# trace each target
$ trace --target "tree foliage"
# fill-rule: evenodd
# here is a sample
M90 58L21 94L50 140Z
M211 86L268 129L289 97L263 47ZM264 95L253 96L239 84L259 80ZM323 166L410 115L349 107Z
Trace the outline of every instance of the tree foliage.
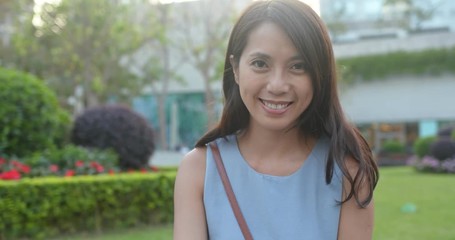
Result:
M221 80L223 72L223 63L229 34L236 14L235 7L235 1L224 0L220 1L201 0L191 6L193 7L187 7L183 10L182 17L181 30L178 38L182 44L182 52L187 56L190 63L199 73L202 78L204 83L208 125L209 127L214 123L216 119L214 102L215 98L211 85L214 80Z
M389 20L394 21L398 26L408 30L417 30L421 29L423 23L433 18L442 2L442 1L413 0L386 0L383 2L383 6L390 9L391 15Z
M145 18L138 18L136 14L147 1L136 1L126 4L119 0L102 0L96 1L74 0L62 0L58 2L48 2L43 4L39 11L24 11L24 7L29 5L20 0L16 5L16 9L20 14L15 18L14 25L16 30L13 34L11 50L15 59L8 58L4 55L2 60L12 66L36 74L44 79L58 93L61 103L66 104L69 98L72 104L81 108L92 106L114 99L118 101L128 101L139 93L145 85L149 84L146 79L135 77L128 68L129 64L126 57L131 54L157 33L157 28L144 29L142 20L153 22L153 12Z

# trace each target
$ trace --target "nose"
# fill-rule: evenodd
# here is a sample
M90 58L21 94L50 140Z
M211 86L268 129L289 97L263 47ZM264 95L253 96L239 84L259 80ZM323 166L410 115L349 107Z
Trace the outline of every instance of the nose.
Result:
M280 71L275 71L274 73L270 75L268 81L267 88L266 88L269 93L276 95L280 95L285 93L289 91L290 89L289 83L287 82L286 77L284 73Z

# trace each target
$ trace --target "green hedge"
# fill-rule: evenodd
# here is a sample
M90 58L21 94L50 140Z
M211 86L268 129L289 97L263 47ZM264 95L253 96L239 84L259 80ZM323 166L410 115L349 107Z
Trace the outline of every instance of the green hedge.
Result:
M86 232L100 232L107 229L115 229L148 224L171 222L173 217L173 188L176 172L168 172L166 173L146 173L71 177L72 178L52 177L47 177L32 179L25 179L18 181L0 181L0 239L14 239L23 238L42 239L63 234L68 234Z
M382 152L387 153L405 153L405 145L402 143L396 140L389 140L385 142L384 141L382 148Z
M348 83L359 79L366 81L386 77L392 75L398 75L409 74L413 75L424 74L429 74L436 75L446 73L455 73L455 46L454 48L442 49L432 49L416 52L411 52L399 51L386 54L362 56L337 60L338 68L340 72L342 81Z

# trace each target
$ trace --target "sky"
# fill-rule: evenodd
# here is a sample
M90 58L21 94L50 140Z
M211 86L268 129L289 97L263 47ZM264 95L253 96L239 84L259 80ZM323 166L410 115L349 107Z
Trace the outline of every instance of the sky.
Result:
M311 6L318 14L320 13L319 0L300 0ZM179 2L192 1L196 1L194 0L151 0L154 1L159 1L162 3L167 4L165 3ZM34 0L37 5L40 6L45 2L57 2L60 0ZM217 0L213 0L215 1Z
M303 2L304 2L313 8L313 10L320 14L320 9L319 0L299 0ZM151 0L154 1L160 1L160 2L165 4L168 3L178 2L193 1L197 1L195 0ZM44 0L40 0L42 1Z
M309 5L314 11L320 15L320 5L319 0L300 0L303 2Z

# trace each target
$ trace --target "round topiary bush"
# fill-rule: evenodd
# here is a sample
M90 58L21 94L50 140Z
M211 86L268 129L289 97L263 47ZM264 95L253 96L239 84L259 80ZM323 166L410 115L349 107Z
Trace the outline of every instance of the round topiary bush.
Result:
M124 170L131 169L138 169L146 166L155 149L153 130L146 120L146 119L126 106L109 105L88 109L76 118L72 132L71 140L74 144L86 147L90 147L102 149L112 149L118 154L119 160L119 167Z
M438 131L438 137L441 138L451 138L453 134L455 126L448 126L443 128Z
M31 75L16 71L0 68L0 151L7 155L23 156L50 148L64 140L70 125L70 118L67 112L60 108L56 95L39 79Z
M453 141L449 138L443 138L438 140L431 145L430 151L430 155L439 160L439 161L443 161L449 159L455 158L455 142Z
M422 158L426 155L429 155L431 145L436 141L436 137L434 136L426 136L428 137L423 137L418 139L415 141L413 146L415 154L420 158Z

